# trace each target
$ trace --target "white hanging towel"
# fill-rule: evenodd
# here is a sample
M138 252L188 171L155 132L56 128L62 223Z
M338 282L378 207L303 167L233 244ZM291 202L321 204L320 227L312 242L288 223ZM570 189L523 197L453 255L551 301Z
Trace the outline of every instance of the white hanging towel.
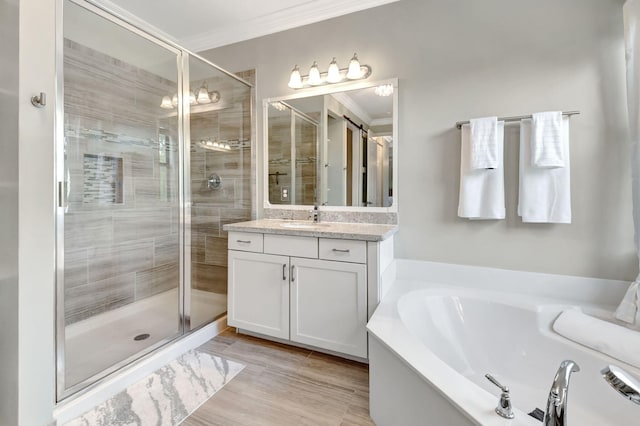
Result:
M471 145L470 165L472 169L493 169L497 168L499 164L498 149L498 126L497 117L480 118L471 119L469 125L470 129Z
M504 179L503 156L504 128L504 122L497 122L497 155L498 163L495 169L471 169L471 130L469 125L463 125L461 131L461 155L460 184L458 216L471 219L505 219Z
M562 139L562 112L558 111L553 112L541 112L532 114L531 127L531 157L532 165L536 167L566 167L564 147Z
M569 154L569 117L562 118L561 138L565 160L565 166L558 168L541 168L532 166L531 120L522 120L520 130L520 159L519 194L518 215L522 217L523 222L542 223L571 223L570 167Z

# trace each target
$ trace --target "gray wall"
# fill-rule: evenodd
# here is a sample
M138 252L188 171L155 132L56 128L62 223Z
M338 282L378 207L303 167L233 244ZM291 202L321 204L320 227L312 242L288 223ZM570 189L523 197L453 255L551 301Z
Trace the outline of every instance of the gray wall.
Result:
M18 168L18 19L19 10L18 0L0 0L0 76L0 325L0 409L0 424L17 424L18 340Z
M372 80L399 77L399 231L396 242L396 257L573 275L632 280L637 271L632 240L629 158L626 123L622 0L482 0L403 0L396 3L204 52L204 56L227 69L257 68L258 124L262 123L261 99L294 93L286 86L291 68L297 63L304 71L316 59L324 69L334 55L343 67L354 52L373 69ZM507 218L501 221L473 222L457 218L460 146L459 131L454 128L455 121L486 115L510 116L548 110L575 110L582 112L571 120L571 165L573 220L571 225L523 224L516 214L518 175L518 126L509 126L506 133L505 162ZM262 182L262 149L258 146L259 186ZM262 127L258 125L258 142L262 144Z

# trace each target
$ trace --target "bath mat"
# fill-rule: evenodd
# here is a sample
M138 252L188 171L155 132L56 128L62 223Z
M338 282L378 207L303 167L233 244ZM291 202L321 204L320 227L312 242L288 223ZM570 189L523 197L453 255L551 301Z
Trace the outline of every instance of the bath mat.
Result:
M77 418L65 424L65 426L109 426L113 425L126 426L174 426L180 423L239 373L243 369L244 365L196 350L192 350L163 367Z

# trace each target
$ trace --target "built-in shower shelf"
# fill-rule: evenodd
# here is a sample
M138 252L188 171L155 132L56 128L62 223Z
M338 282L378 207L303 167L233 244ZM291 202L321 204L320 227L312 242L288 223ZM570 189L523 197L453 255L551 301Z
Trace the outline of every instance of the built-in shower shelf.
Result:
M83 163L83 203L88 204L123 204L123 158L100 155L88 154L84 154Z

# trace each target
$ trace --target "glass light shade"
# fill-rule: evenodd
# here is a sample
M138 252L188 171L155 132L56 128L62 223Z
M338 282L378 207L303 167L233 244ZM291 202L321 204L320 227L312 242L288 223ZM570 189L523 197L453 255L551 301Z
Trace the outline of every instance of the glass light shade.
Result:
M172 105L172 106L176 107L178 104L178 95L176 94L174 94L171 101Z
M346 77L349 79L357 79L361 78L362 74L361 67L356 53L354 53L354 54L350 61L347 74Z
M298 66L296 65L292 71L291 74L290 79L288 83L288 87L296 89L302 88L303 87L301 75Z
M166 109L172 109L174 108L171 98L168 96L163 96L160 107Z
M339 82L343 79L340 75L340 71L334 56L332 61L329 66L326 80L330 83L335 83Z
M210 103L211 99L209 95L208 88L207 88L204 83L198 90L196 99L198 104L203 104Z
M190 105L193 105L197 103L196 98L196 97L193 91L190 91L189 94L189 101Z
M309 71L308 82L309 85L318 85L322 83L319 69L318 68L317 64L314 60L314 62Z
M215 103L219 101L221 97L220 93L217 91L211 91L213 92L209 92L210 100L213 103Z
M270 105L277 110L281 112L286 110L286 107L280 102L272 102Z

